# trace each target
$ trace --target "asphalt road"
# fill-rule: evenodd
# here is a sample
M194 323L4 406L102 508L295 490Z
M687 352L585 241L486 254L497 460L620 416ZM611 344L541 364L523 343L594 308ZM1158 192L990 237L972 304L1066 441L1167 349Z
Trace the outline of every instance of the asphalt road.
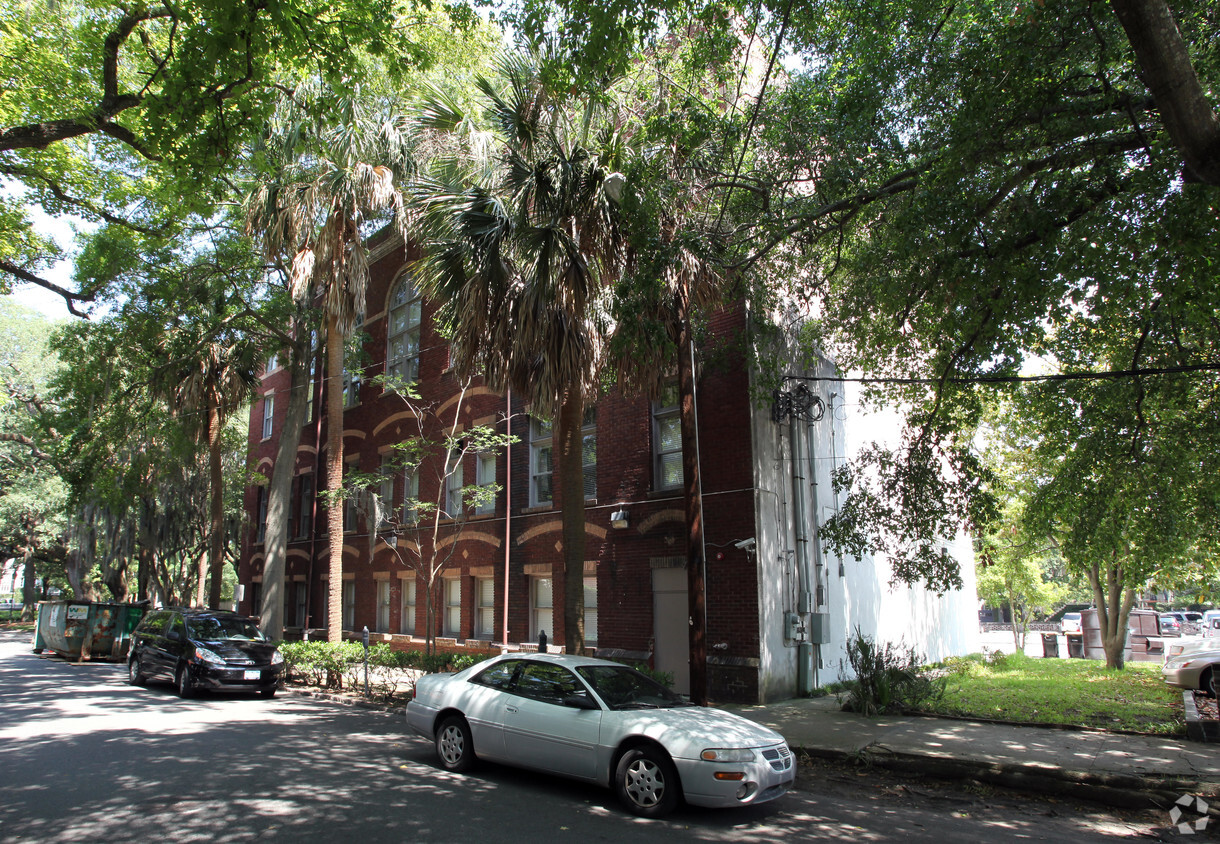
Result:
M450 775L435 766L431 744L407 733L403 717L300 696L177 698L168 686L130 687L123 666L103 663L77 665L31 654L28 636L0 632L0 842L110 842L167 840L177 842L477 842L662 842L920 841L951 842L1169 840L1168 820L991 791L898 780L878 772L814 763L803 765L796 791L766 806L716 811L683 808L663 821L641 821L624 813L608 790L487 764L468 775Z

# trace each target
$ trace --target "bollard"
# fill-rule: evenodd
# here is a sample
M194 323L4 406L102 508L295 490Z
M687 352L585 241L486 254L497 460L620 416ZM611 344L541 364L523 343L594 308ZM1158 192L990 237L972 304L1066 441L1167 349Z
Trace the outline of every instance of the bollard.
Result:
M367 626L363 626L362 641L364 652L364 695L367 699L370 695L369 690L368 667L369 643L369 631Z

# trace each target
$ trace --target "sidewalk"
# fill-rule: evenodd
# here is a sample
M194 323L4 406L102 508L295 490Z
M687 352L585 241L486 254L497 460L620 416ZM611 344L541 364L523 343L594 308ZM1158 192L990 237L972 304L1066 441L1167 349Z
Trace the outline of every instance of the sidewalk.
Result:
M1220 798L1220 756L1217 746L1182 739L924 717L886 716L869 718L841 711L834 696L727 708L777 731L793 746L813 756L847 759L941 777L979 780L1014 788L1075 796L1121 806L1167 807L1183 794Z

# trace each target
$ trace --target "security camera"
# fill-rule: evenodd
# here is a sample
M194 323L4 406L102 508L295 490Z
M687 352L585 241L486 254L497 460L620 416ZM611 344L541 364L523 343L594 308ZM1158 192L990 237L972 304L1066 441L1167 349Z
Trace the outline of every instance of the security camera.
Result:
M747 539L741 540L733 543L735 547L741 549L749 551L754 549L756 542L755 538L752 537Z

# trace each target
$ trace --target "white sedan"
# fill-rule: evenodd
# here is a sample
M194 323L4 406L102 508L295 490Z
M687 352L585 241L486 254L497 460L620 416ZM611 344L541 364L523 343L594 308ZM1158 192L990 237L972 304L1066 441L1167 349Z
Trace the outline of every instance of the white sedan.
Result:
M421 676L405 713L411 729L434 741L441 765L452 772L466 771L478 757L612 786L631 813L658 818L673 809L681 796L690 804L709 807L738 806L772 800L789 790L795 778L794 759L784 738L772 730L726 711L695 706L635 669L605 660L570 656L505 654L455 673Z

